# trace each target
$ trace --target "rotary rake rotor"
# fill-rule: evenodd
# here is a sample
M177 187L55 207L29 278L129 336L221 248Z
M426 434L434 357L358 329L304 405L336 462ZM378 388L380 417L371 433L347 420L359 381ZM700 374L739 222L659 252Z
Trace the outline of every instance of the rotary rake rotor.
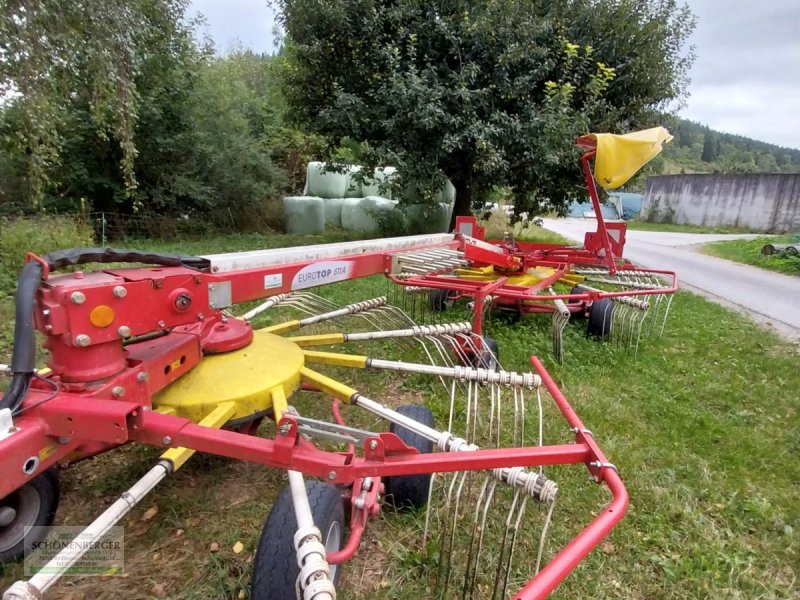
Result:
M571 317L588 318L587 333L598 338L613 337L620 344L637 350L642 333L662 335L678 280L675 272L638 267L623 258L627 224L620 222L607 222L603 216L596 181L605 189L615 189L621 186L658 153L671 136L664 128L658 127L625 135L592 134L579 138L577 143L584 151L581 161L597 224L597 231L587 233L582 247L516 241L507 233L502 240L485 241L485 232L474 217L457 217L455 231L470 238L460 251L441 261L412 249L396 253L389 277L417 297L421 290L429 289L431 308L440 311L459 299L467 299L472 312L475 331L482 332L484 317L491 308L523 314L551 313L553 349L558 360L563 362L563 332ZM595 159L595 172L591 168L590 159Z
M1 540L8 554L22 555L41 530L14 538L27 512L9 502L43 490L43 482L57 481L57 468L134 441L166 448L156 465L84 531L81 540L98 540L156 486L199 451L287 470L289 485L276 502L265 525L255 557L251 598L335 599L342 566L357 551L368 521L385 507L426 506L424 524L410 544L424 559L424 581L441 598L542 598L552 591L622 518L629 500L620 478L540 362L532 356L530 370L504 370L493 345L468 323L419 324L410 313L380 297L341 305L309 288L388 271L398 253L444 249L437 256L443 270L461 262L468 238L458 235L394 239L205 257L182 257L107 249L77 249L29 259L20 280L11 386L0 402L0 471ZM547 470L582 463L611 493L611 501L560 550L547 544L560 487ZM30 580L17 582L5 592L3 600L41 598L82 556L86 544L67 547ZM399 405L396 395L370 391L377 377L425 389L426 405ZM124 261L154 265L127 269L113 268L55 276L50 272L66 265ZM47 368L34 368L34 325L46 338L51 357ZM262 304L240 308L241 303L258 299Z
M415 251L403 252L394 257L390 279L404 289L407 298L400 301L410 313L426 319L437 320L430 314L447 310L458 300L466 299L471 321L476 331L483 331L484 322L490 311L497 310L522 314L552 314L553 351L559 361L563 361L563 332L571 319L587 319L587 333L598 338L614 340L618 344L637 352L642 335L659 337L663 332L674 293L677 289L677 277L674 272L645 269L625 261L611 269L602 264L552 252L546 257L540 256L539 244L507 241L478 246L480 236L447 266L418 260ZM457 218L457 231L467 231L482 236L483 231L474 218Z

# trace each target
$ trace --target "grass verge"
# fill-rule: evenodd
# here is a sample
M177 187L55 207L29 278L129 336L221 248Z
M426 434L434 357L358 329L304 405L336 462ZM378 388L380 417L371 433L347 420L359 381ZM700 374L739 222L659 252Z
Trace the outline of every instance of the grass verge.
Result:
M705 226L689 225L669 223L658 223L633 219L626 222L629 230L653 231L662 232L719 234L740 233L752 233L751 229L728 226Z
M799 596L800 544L796 533L800 527L800 440L796 432L800 402L800 373L796 349L738 316L691 293L678 294L663 338L644 342L637 357L619 347L586 339L581 323L571 323L565 332L566 364L557 366L551 358L548 319L490 319L487 334L497 339L505 368L526 371L530 354L539 355L608 456L619 467L631 497L630 512L602 546L581 563L556 592L554 598L795 598ZM61 599L245 598L260 530L270 507L286 480L283 472L213 457L197 456L150 495L126 520L126 575L116 578L66 578L50 595ZM425 517L387 513L370 524L359 555L345 567L341 599L430 597L426 567L404 543ZM154 463L159 452L143 446L130 446L78 464L62 473L63 497L58 524L87 524ZM564 492L556 509L556 524L548 550L550 556L583 526L603 503L599 488L587 481L580 466L574 479L564 472ZM226 236L186 242L136 244L153 250L209 253L288 245L296 240L280 236ZM394 377L364 377L356 383L377 399L426 401L430 394ZM321 292L340 304L386 293L386 280L378 277L323 288ZM327 404L311 394L295 400L301 412L323 410ZM3 569L0 584L3 588L22 575L20 565ZM12 322L2 321L0 329L5 334ZM520 551L517 561L523 563L530 558Z
M750 265L777 272L792 275L800 275L800 257L794 256L762 255L761 250L764 245L795 242L797 238L796 234L781 236L761 237L750 240L733 240L714 243L703 246L702 251L707 254L737 262Z

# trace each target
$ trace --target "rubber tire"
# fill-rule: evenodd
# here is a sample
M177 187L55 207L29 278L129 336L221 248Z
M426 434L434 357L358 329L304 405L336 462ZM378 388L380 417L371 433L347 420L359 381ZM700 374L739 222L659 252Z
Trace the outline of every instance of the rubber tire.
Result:
M571 318L583 319L586 318L586 314L585 309L577 312L571 312ZM583 287L579 285L575 285L570 292L570 294L576 294L583 293L586 291ZM572 300L567 302L569 304L579 304L582 302L579 300Z
M273 506L264 525L255 556L251 584L251 600L267 600L292 599L296 597L295 586L299 571L294 544L294 536L297 530L297 525L290 487L286 486ZM345 540L345 526L344 505L341 492L338 488L325 482L312 480L305 483L314 522L322 533L324 545L326 533L334 521L339 523L341 537L339 545L340 550ZM341 575L341 565L337 565L332 582L336 585Z
M36 477L16 491L6 497L6 499L24 489L29 490L38 494L40 505L34 521L30 524L34 526L49 527L54 521L60 497L60 487L57 473L55 469L49 469ZM33 544L43 540L48 530L40 529L35 536L32 535L22 539L16 544L4 550L0 550L0 563L9 563L18 561L23 558L26 553L31 551Z
M606 298L592 302L589 316L587 330L588 335L602 339L606 339L611 335L613 328L613 300Z
M495 339L486 337L483 340L485 347L482 351L482 354L485 360L479 360L474 354L471 358L472 366L476 368L482 368L494 371L499 370L499 348L498 343Z
M451 290L436 289L429 292L430 307L433 312L444 312L452 308L454 301L450 298Z
M384 479L385 491L385 501L397 510L421 508L427 501L431 475L427 474L416 475L387 477ZM402 426L392 423L388 431L396 435L407 445L416 449L422 454L427 454L432 452L435 447L433 442L408 430ZM433 414L427 407L418 405L404 405L397 409L399 413L429 427L435 427Z

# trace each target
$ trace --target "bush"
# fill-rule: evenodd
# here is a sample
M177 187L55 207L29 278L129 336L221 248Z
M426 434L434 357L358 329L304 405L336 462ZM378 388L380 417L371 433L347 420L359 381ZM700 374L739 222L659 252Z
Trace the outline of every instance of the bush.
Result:
M26 253L31 252L41 255L61 249L94 245L91 227L77 217L51 216L38 216L29 218L7 219L0 219L0 296L13 293L19 272L24 264Z

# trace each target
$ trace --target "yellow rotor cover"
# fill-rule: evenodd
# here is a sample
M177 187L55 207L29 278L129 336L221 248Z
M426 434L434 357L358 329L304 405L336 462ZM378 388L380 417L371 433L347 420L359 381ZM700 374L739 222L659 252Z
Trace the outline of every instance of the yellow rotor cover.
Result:
M197 366L153 397L154 409L199 422L223 403L235 403L235 410L228 420L243 419L272 408L275 394L283 401L299 388L304 360L303 350L296 344L285 338L263 331L255 331L253 341L247 346L239 350L223 354L206 356Z

